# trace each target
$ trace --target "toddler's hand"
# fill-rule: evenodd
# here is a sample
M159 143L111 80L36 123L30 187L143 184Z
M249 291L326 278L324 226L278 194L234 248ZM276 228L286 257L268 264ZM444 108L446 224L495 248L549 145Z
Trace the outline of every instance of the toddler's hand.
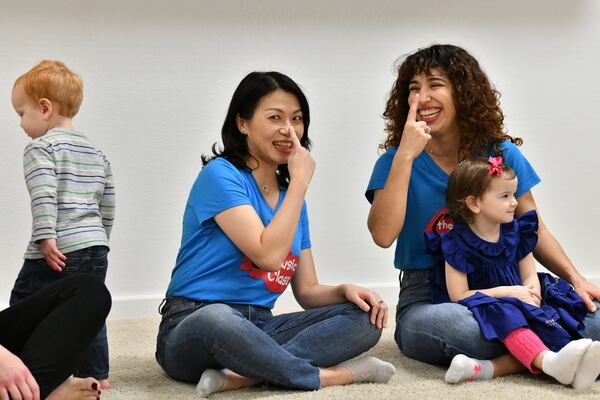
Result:
M40 243L43 256L46 261L50 267L52 269L60 272L65 265L66 256L61 253L57 247L56 243L56 239L43 239Z
M533 285L527 286L516 285L509 288L509 297L513 297L518 299L523 302L530 304L534 306L539 307L541 303L541 297L539 293L535 290Z

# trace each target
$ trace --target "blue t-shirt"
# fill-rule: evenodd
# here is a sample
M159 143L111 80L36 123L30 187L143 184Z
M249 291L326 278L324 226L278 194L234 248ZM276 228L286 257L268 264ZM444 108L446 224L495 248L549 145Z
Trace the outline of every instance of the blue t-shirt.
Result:
M423 237L423 232L433 216L445 206L445 195L449 177L424 150L413 162L408 191L405 221L402 229L396 241L396 246L394 264L396 268L404 270L411 270L432 268L435 264L432 257L426 253L425 243ZM532 187L539 183L540 179L533 168L515 145L505 140L499 147L502 153L504 163L514 170L518 179L517 198L529 191ZM398 147L392 147L380 156L375 165L365 194L368 201L372 203L375 190L384 188Z
M246 304L272 308L276 300L289 284L298 265L301 250L311 247L307 209L304 203L292 246L279 271L267 272L259 269L245 256L225 234L214 220L214 216L230 208L242 205L252 205L265 227L272 220L286 194L286 189L281 189L277 206L273 210L264 198L251 172L245 169L239 169L222 157L218 157L209 163L202 169L191 190L184 214L182 240L175 266L167 292L167 296L177 296L199 301L208 301L238 304Z

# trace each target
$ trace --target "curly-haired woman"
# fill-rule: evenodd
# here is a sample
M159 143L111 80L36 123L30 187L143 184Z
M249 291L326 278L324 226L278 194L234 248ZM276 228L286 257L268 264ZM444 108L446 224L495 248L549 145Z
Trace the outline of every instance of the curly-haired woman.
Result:
M505 354L506 350L502 343L487 342L481 334L477 323L468 308L455 303L432 304L428 278L435 261L426 252L423 234L424 229L444 230L451 228L452 221L439 212L443 207L449 175L464 158L479 155L502 154L505 163L514 170L518 179L516 216L537 208L531 190L540 180L533 168L517 148L523 141L508 135L503 128L504 115L499 105L499 96L475 58L462 48L451 45L433 45L408 55L398 68L398 76L390 93L384 114L388 136L381 148L385 151L376 163L365 196L372 203L368 219L368 227L376 244L387 249L396 241L395 267L401 271L399 301L397 306L395 339L401 351L409 357L434 364L447 365L455 354L463 353L476 358L487 359L498 358L478 366L465 366L465 378L489 378L519 371L521 367ZM585 320L586 335L596 340L600 339L600 319L594 299L600 299L600 289L592 284L578 272L550 231L539 219L539 241L533 255L544 266L571 283L585 302L590 312Z

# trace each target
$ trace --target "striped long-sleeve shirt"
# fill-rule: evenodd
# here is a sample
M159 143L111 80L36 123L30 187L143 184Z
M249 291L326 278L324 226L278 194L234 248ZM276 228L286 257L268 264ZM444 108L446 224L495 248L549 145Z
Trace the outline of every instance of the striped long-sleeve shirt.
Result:
M53 129L33 141L25 148L23 161L25 182L31 198L32 224L32 236L24 258L29 259L43 258L39 243L43 239L56 239L59 250L65 253L97 245L107 245L114 219L115 205L115 193L110 162L81 132Z

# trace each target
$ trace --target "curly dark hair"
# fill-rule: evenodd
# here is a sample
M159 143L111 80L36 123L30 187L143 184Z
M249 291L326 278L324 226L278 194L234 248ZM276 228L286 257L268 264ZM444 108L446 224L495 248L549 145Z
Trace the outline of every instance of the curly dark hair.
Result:
M483 155L491 145L495 152L500 152L498 145L503 141L507 140L518 146L522 145L522 139L509 136L504 130L504 116L499 104L500 94L493 86L475 58L459 46L436 44L419 50L407 56L397 69L397 78L389 95L383 116L386 122L387 139L379 147L386 150L393 146L399 146L409 109L409 83L415 75L435 69L440 69L453 85L453 95L461 137L459 160L475 155Z
M471 223L474 219L474 215L467 205L466 199L471 196L479 199L489 187L493 179L514 179L516 174L510 167L503 163L500 166L502 172L501 176L496 174L490 175L489 173L491 165L487 158L478 157L463 160L453 172L450 176L446 193L446 208L449 214L456 220L465 223Z
M286 75L275 71L267 72L252 72L244 77L234 92L221 132L223 148L219 149L216 142L212 148L213 156L201 155L203 166L218 157L224 157L238 168L248 168L247 161L251 156L249 151L246 137L237 128L236 116L246 119L251 119L261 99L278 89L285 91L296 96L300 104L304 128L304 132L299 144L310 150L311 142L308 136L308 130L310 122L310 115L308 102L299 85ZM289 172L286 163L277 167L277 179L279 187L287 187L289 183Z

